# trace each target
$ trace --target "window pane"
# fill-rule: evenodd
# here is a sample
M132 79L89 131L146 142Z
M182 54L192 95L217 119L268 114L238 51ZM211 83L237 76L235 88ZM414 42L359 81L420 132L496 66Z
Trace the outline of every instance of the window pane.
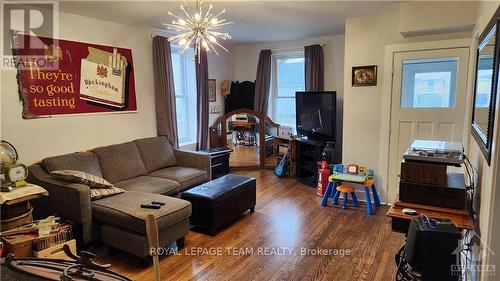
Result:
M492 90L493 70L493 55L480 55L479 58L478 68L476 98L475 103L475 107L489 108L490 99L490 95Z
M177 48L173 47L172 52L172 62L174 81L174 85L176 97L176 113L178 132L178 140L180 144L194 143L196 138L196 126L191 125L196 123L196 95L195 91L196 87L195 83L195 68L193 58L193 49L188 49L184 54L180 55Z
M184 142L188 140L188 133L186 129L187 127L186 111L182 109L186 107L185 99L181 97L176 97L176 115L177 119L178 135L178 141L180 142Z
M278 90L277 97L294 97L296 91L304 91L305 80L304 73L304 58L302 57L300 58L295 58L277 59L277 76Z
M455 106L456 74L457 74L458 58L441 58L437 59L408 60L403 62L403 66L401 96L401 107L406 108L449 108Z
M182 70L181 55L176 52L176 51L172 50L172 64L174 75L174 85L176 96L181 96L183 95Z
M295 92L305 90L305 76L304 71L305 63L303 53L295 53L291 54L278 55L275 59L273 66L275 69L276 77L273 77L272 83L276 86L273 86L274 91L271 96L270 106L270 110L273 120L281 125L288 126L295 128L296 124L295 99Z
M280 98L276 99L276 109L275 120L278 124L288 126L295 128L296 124L295 100L295 99L296 98Z

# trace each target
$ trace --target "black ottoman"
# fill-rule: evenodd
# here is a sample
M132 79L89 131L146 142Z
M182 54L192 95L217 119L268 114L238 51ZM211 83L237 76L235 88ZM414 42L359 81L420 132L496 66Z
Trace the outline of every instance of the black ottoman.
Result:
M211 235L215 235L224 226L238 218L243 213L249 209L253 213L256 202L256 180L253 178L231 174L224 176L190 189L182 194L182 198L191 202L192 206L192 214L190 220L191 224L208 231Z

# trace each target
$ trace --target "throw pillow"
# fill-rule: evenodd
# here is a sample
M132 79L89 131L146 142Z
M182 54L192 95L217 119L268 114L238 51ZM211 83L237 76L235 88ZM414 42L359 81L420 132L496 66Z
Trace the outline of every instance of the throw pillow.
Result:
M113 188L112 184L106 180L100 177L87 173L79 171L73 170L57 170L50 172L50 175L58 179L61 179L67 181L74 182L86 185L92 188Z
M108 197L125 192L125 190L115 187L111 187L113 188L91 188L90 191L91 200L95 200L103 198Z

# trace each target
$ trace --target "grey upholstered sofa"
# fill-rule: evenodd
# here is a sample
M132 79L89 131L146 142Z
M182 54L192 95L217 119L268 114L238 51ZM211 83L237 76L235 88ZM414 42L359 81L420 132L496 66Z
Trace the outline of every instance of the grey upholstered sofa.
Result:
M46 158L39 163L29 167L29 176L28 181L42 186L48 190L49 197L33 201L35 216L40 217L55 213L75 224L80 243L85 245L109 235L134 235L128 242L141 243L145 236L139 219L148 209L140 209L141 200L153 200L168 201L166 207L161 207L163 213L156 213L160 231L160 239L178 241L187 234L189 227L189 217L191 213L191 206L189 202L177 198L180 192L207 181L210 177L210 158L208 154L173 149L165 137L152 137L125 143L96 148L86 152L79 152ZM117 187L124 189L125 193L106 198L91 201L89 187L56 179L49 175L52 170L69 170L83 171L104 178ZM141 249L133 253L143 257L145 249Z

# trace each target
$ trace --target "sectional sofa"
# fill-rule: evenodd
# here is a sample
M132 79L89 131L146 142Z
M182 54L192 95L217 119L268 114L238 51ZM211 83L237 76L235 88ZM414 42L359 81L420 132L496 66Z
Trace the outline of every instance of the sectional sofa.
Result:
M147 243L143 216L152 211L157 218L161 243L165 245L175 241L183 243L183 237L188 234L191 204L187 201L178 198L180 193L192 187L208 181L211 177L210 158L208 154L197 152L191 152L174 149L165 137L151 137L125 143L95 148L86 152L79 152L46 158L39 163L29 167L29 182L43 186L49 193L48 197L33 201L35 217L42 217L54 213L73 222L81 244L87 245L99 239L109 245L126 251L143 258L147 256ZM92 201L89 187L78 183L73 183L53 178L49 173L56 170L77 170L104 178L115 186L125 190L124 193ZM142 209L139 204L150 202L154 200L168 203L160 210Z

